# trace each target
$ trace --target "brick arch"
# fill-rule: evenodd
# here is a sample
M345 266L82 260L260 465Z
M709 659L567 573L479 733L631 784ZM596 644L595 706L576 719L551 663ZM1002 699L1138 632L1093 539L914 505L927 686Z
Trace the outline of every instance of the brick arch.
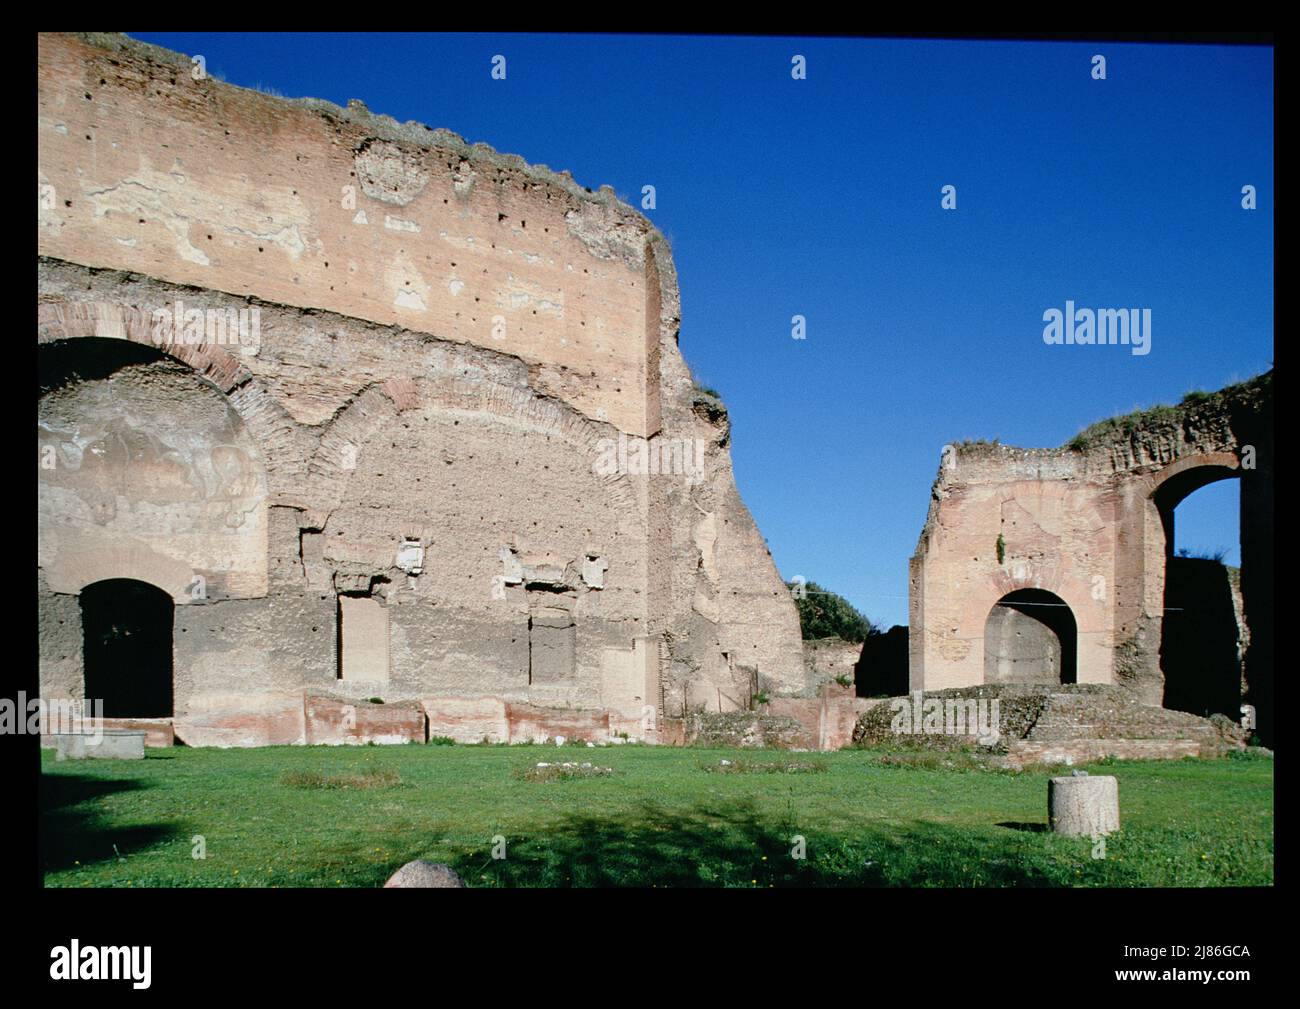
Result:
M169 595L176 605L192 602L191 589L194 576L191 568L182 562L155 552L144 544L122 543L107 547L94 547L76 552L74 564L58 560L45 569L44 574L51 591L77 595L88 586L101 581L116 579L131 579L149 584Z
M302 451L293 443L296 426L276 397L245 367L239 357L217 343L188 344L174 340L163 344L154 340L151 312L141 307L109 301L80 301L57 297L38 303L38 345L87 337L124 340L146 346L184 364L223 394L242 421L260 455L272 494L292 492L292 483L298 473L295 463Z
M1062 592L1061 584L1062 576L1058 559L1050 556L1032 560L1009 559L1005 565L1000 565L993 577L991 590L996 599L1011 592L1029 589L1042 589L1058 594Z
M1078 619L1074 607L1059 593L1040 588L1027 588L1014 591L999 597L990 608L984 624L984 683L1013 682L1078 683ZM1017 661L1024 661L1026 657L1015 655L1016 647L1011 638L1021 639L1023 635L1028 635L1030 647L1039 642L1049 645L1055 639L1058 659L1055 678L1042 679L1043 670L1027 664L1031 674L1028 679L1017 677L1013 671Z
M1031 564L1031 571L1028 577L1020 579L1011 578L999 579L982 600L991 608L1006 595L1027 590L1039 590L1051 593L1068 605L1079 626L1080 631L1086 630L1084 626L1096 604L1088 594L1088 586L1079 579L1062 577L1058 569L1054 566L1050 568L1050 575L1046 577L1034 575Z
M200 508L197 519L178 533L170 528L152 531L129 518L136 499L128 493L127 528L108 529L100 520L85 516L86 501L75 484L59 490L72 505L51 504L47 514L44 481L39 496L38 566L50 592L77 595L91 583L125 577L157 587L179 605L214 598L259 598L267 593L266 516L271 484L266 452L236 397L250 382L230 393L193 354L208 351L230 357L222 347L169 346L165 351L148 338L147 315L143 310L107 302L43 304L43 319L37 347L90 338L92 343L114 339L147 346L158 355L148 360L174 359L192 367L196 380L181 380L187 394L222 403L217 426L192 458L182 454L180 463L194 480L201 502L218 501L242 517L254 512L251 539L240 540L242 562L226 567L219 551L197 552L192 563L185 557L188 547L174 546L186 536L202 534L220 518L202 518L209 513ZM61 458L68 441L59 433L44 435L38 423L38 437ZM173 443L154 437L149 444L171 460L176 455ZM56 483L66 468L61 462L49 478ZM146 485L128 481L133 489Z
M1145 478L1147 496L1163 506L1175 506L1196 490L1213 482L1240 475L1240 461L1235 451L1219 451L1201 452L1183 457Z
M206 343L190 344L171 340L164 345L155 341L151 313L139 307L112 302L61 300L42 301L38 306L38 344L84 337L123 339L156 349L188 365L227 394L253 377L237 358L219 345Z
M968 613L975 615L981 629L995 606L1006 596L1027 591L1043 591L1057 597L1068 606L1079 633L1094 630L1097 617L1097 602L1088 596L1088 587L1077 579L1063 577L1058 564L1026 561L1024 575L1017 578L1014 571L1000 571L975 594ZM965 628L972 632L976 629L971 625Z
M1241 476L1240 462L1236 454L1230 451L1212 451L1186 456L1144 479L1148 507L1156 512L1165 540L1165 553L1172 553L1174 546L1174 513L1178 505L1194 492L1212 483Z
M429 408L440 411L487 415L518 422L534 429L554 434L587 456L595 460L600 439L618 436L614 428L592 421L568 405L525 388L487 380L468 385L451 377L431 378L394 378L365 387L326 427L309 462L309 472L317 494L327 510L340 504L363 447L407 410ZM626 474L593 475L621 508L634 508L637 500L630 480Z

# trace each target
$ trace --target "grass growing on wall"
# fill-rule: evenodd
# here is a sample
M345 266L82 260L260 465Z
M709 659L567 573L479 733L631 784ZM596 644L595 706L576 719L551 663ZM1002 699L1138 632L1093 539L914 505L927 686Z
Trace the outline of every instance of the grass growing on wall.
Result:
M1130 886L1272 885L1273 877L1273 762L1268 757L1109 763L1092 771L1118 777L1123 831L1107 840L1105 859L1093 859L1091 840L1062 838L1045 832L1048 769L1006 774L962 762L916 767L880 751L846 751L813 755L690 748L610 747L582 751L612 774L569 780L528 780L519 770L556 758L556 747L391 746L150 750L145 761L55 761L48 750L42 755L41 850L46 886L376 887L410 858L448 862L472 886ZM818 774L713 773L723 759L751 764L794 757L817 762ZM507 859L491 858L494 835L506 838ZM807 858L791 858L796 835L805 838ZM194 859L198 835L208 857Z

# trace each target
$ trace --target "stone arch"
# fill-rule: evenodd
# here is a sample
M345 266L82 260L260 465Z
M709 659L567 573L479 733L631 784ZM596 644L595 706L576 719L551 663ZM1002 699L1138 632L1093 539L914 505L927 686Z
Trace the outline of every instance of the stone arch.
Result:
M1244 642L1248 636L1241 618L1241 588L1226 566L1212 559L1175 556L1175 510L1182 501L1209 484L1244 475L1235 452L1221 451L1186 456L1152 476L1147 498L1158 513L1165 547L1148 576L1158 588L1161 604L1158 661L1162 688L1161 705L1201 715L1219 713L1238 718L1242 692Z
M1273 472L1278 455L1274 448L1272 371L1212 393L1189 395L1182 403L1094 424L1059 449L1027 449L1001 445L961 444L945 456L932 490L930 508L909 569L909 682L914 689L974 685L983 677L982 631L990 596L1033 586L1055 591L1068 601L1078 622L1080 682L1123 684L1145 704L1165 703L1161 655L1169 564L1175 562L1174 509L1188 495L1212 482L1236 477L1240 491L1241 572L1227 576L1244 644L1242 701L1254 708L1261 740L1272 739L1274 607ZM1022 503L1037 526L1028 551L1009 535L1010 561L992 566L987 555L998 529L1006 524L1008 496ZM1013 566L1022 556L1031 563L1023 575Z
M1171 554L1174 548L1174 512L1178 504L1197 490L1211 483L1241 476L1240 462L1236 454L1230 451L1196 453L1182 458L1147 478L1147 496L1158 512L1165 539L1165 554Z
M275 459L277 465L266 467L276 493L285 493L297 475L294 463L302 450L293 443L296 426L278 400L245 365L240 353L233 353L224 346L213 342L190 343L162 332L163 340L157 340L151 311L138 306L110 301L80 301L67 298L46 298L38 303L37 346L84 338L121 340L157 351L187 366L225 396L243 422L266 460ZM231 310L244 302L232 298L220 307ZM204 292L205 302L222 297L212 292Z
M505 419L552 433L595 460L601 438L618 438L616 429L593 422L574 409L527 387L519 387L484 379L470 385L441 376L417 379L391 379L365 387L323 430L308 469L326 511L336 506L342 499L364 446L406 411L423 408L452 413L478 414ZM637 499L629 477L621 472L608 475L596 475L618 508L634 509Z
M221 346L210 343L190 343L169 339L165 344L155 339L152 313L136 306L102 301L77 301L69 299L44 300L38 304L38 343L43 344L61 340L89 337L125 340L155 348L188 365L226 394L252 378L239 359Z
M42 394L39 405L38 564L52 593L76 594L97 581L123 577L153 584L180 604L231 598L261 598L267 592L267 470L260 448L230 401L207 377L184 367L171 355L133 341L87 335L74 340L44 340L39 347Z
M1078 682L1078 627L1071 607L1059 596L1044 589L1022 588L1003 595L991 608L985 622L984 679L985 683L1016 683L1054 685Z
M168 557L137 543L126 543L118 545L110 544L78 551L75 566L56 565L46 575L53 590L70 594L80 594L87 586L114 579L125 579L149 584L166 593L176 605L191 602L191 593L196 585L193 569L177 559Z

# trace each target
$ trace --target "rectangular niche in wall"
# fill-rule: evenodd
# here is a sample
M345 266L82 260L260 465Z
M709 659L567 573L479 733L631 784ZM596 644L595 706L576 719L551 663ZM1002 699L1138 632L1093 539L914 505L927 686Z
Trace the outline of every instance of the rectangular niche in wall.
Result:
M529 684L552 683L570 679L575 673L575 649L576 629L572 614L558 609L543 609L531 617L529 623Z
M389 617L387 608L377 599L367 595L340 595L338 616L339 658L338 679L371 682L387 682L389 678Z

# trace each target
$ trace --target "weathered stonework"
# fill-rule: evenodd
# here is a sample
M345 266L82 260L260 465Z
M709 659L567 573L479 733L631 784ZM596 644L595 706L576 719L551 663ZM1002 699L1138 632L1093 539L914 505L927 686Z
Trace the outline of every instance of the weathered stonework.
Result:
M952 445L945 447L926 523L910 567L910 688L932 690L999 682L1042 682L1125 685L1147 705L1161 705L1176 684L1167 683L1161 668L1162 627L1167 606L1166 571L1173 568L1173 508L1191 492L1217 479L1240 478L1242 565L1239 591L1226 574L1221 594L1230 619L1249 628L1229 635L1245 649L1245 700L1257 708L1261 737L1271 735L1273 664L1273 449L1272 372L1215 394L1190 397L1178 408L1161 408L1093 427L1062 449L1042 450L996 445Z
M856 720L851 732L852 741L859 746L900 746L931 750L977 748L1007 766L1083 763L1107 757L1126 759L1172 759L1219 756L1228 751L1245 749L1246 732L1221 714L1209 719L1144 703L1131 691L1118 686L1078 684L1053 687L1014 684L953 688L876 702ZM931 728L914 711L928 711L931 704L939 715ZM997 732L981 739L976 729L996 727ZM951 717L953 731L942 731ZM983 714L971 704L984 704Z
M113 578L148 583L170 600L175 737L192 745L392 741L436 735L505 741L559 734L677 740L691 711L743 709L750 683L776 696L809 689L796 611L732 478L726 408L698 392L677 346L680 302L670 250L650 222L612 195L444 132L314 100L288 101L191 75L188 58L117 36L47 35L38 41L38 338L41 364L38 580L43 694L84 696L84 590ZM665 461L645 472L636 465L639 448ZM609 471L610 445L633 445Z
M805 641L805 656L809 671L810 680L819 684L834 684L850 697L854 693L853 684L858 664L864 653L863 643L847 642L837 636Z

